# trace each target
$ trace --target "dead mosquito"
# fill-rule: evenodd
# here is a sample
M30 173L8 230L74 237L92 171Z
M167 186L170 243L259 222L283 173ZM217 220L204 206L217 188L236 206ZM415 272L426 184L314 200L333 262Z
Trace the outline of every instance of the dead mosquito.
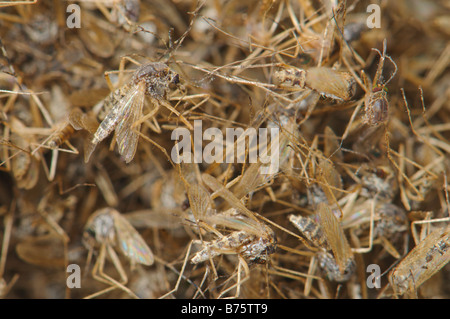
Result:
M290 222L299 229L306 238L316 247L320 249L317 255L320 266L331 281L341 282L349 280L355 271L356 265L352 251L339 222L329 207L323 203L319 203L317 207L317 219L295 215L289 215Z
M396 267L389 275L389 281L396 295L402 295L406 293L413 293L426 281L436 273L450 261L450 226L447 225L434 230L422 240L416 246Z
M261 222L254 220L240 214L233 208L224 212L217 214L212 214L205 217L209 224L224 226L236 230L225 236L219 236L219 239L209 242L203 242L204 249L197 253L192 259L192 263L196 264L222 254L238 254L242 256L247 263L252 264L256 263L261 264L267 262L267 256L275 252L276 240L274 232L266 225Z
M94 107L94 112L99 111L98 118L102 120L89 145L87 151L85 158L88 161L97 144L107 137L115 129L115 140L118 145L119 153L127 164L133 159L136 151L139 138L141 123L152 116L155 127L159 128L154 117L161 105L163 105L178 116L184 122L188 124L186 120L169 103L165 103L170 85L180 85L179 75L170 69L166 64L159 62L152 62L140 66L135 72L130 82L113 92L102 101ZM150 113L142 118L143 107L146 96L149 96L153 104L153 108Z
M222 255L236 255L239 261L236 273L237 283L223 290L219 296L223 296L232 289L236 288L236 297L240 296L241 287L242 283L250 278L250 270L249 266L256 264L267 264L270 255L274 253L276 248L276 239L274 231L263 223L252 219L239 213L236 209L232 208L221 213L217 213L213 210L209 212L209 216L205 216L206 222L201 221L200 224L205 230L214 234L219 238L209 241L201 240L193 241L192 244L201 244L203 248L192 257L191 262L195 264L207 261L212 262L212 258ZM215 228L224 228L235 230L225 235ZM241 273L243 269L245 277L241 278ZM214 264L213 272L217 275Z
M356 83L350 72L339 71L326 67L313 67L306 70L297 68L291 66L287 66L274 73L274 79L279 85L281 87L288 90L299 90L308 89L313 90L327 97L334 99L346 101L350 100L356 92Z
M372 250L373 245L380 244L389 254L395 258L400 258L400 254L395 247L400 241L401 237L406 235L408 221L405 210L391 203L383 202L377 203L373 200L367 200L358 205L353 207L344 217L342 221L342 225L344 229L349 229L353 241L356 246L359 246L352 251L360 253L366 253ZM367 245L367 247L361 247L361 245Z
M372 198L377 195L378 200L389 202L397 195L398 191L398 183L395 175L393 171L390 166L384 165L380 165L373 167L369 165L364 163L358 170L357 175L361 177L360 183L362 187L361 191L361 195L368 198Z
M140 235L127 220L127 219L116 210L112 208L102 208L91 215L86 224L83 235L83 243L89 250L89 260L94 248L100 246L100 252L92 271L93 277L99 281L112 286L88 297L94 297L117 288L120 288L135 298L134 293L124 286L128 280L124 270L114 249L115 246L119 246L124 255L128 257L132 264L138 263L146 265L152 265L154 261L153 253ZM107 254L110 257L121 278L120 283L104 273L104 266Z
M390 82L397 72L397 68L396 64L391 57L386 55L386 38L383 42L383 54L376 48L371 49L375 51L381 56L375 76L372 83L362 71L362 76L365 86L370 88L370 90L365 89L366 93L364 102L365 106L365 114L363 119L365 123L371 126L375 126L379 124L386 123L388 119L389 107L389 102L387 98L387 90L386 85ZM382 73L384 62L387 57L394 66L395 70L387 81L383 83L381 82L382 78Z
M68 115L68 119L63 121L59 127L42 143L47 145L50 149L55 149L64 144L68 142L69 138L75 133L75 130L85 129L91 134L89 138L92 138L92 134L96 131L98 124L95 120L84 113L78 108L74 108Z

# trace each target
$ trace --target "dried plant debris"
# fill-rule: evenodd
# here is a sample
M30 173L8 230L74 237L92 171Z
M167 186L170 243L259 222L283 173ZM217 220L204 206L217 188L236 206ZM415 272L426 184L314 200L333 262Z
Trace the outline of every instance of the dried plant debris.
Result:
M379 2L346 0L330 1L282 1L100 0L63 2L56 1L0 1L0 298L356 298L450 298L449 238L450 208L450 95L448 5L443 1L408 0Z

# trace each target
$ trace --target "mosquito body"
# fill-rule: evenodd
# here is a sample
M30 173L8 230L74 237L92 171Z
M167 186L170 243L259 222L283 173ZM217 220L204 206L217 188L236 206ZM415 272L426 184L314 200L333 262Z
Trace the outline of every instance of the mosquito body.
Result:
M316 91L325 96L334 99L346 101L350 100L356 92L356 83L351 73L338 71L327 67L313 67L306 70L291 67L287 67L275 72L274 77L276 82L278 82L280 86L289 90L308 89Z
M179 78L178 74L171 70L166 64L158 62L154 62L145 64L138 68L135 72L130 82L113 92L97 105L93 109L99 109L98 118L101 122L88 147L87 159L88 161L97 144L106 138L111 132L115 130L115 139L118 145L119 152L127 164L133 159L136 151L139 137L140 124L135 124L142 116L143 107L146 96L149 96L156 109L158 108L161 101L167 98L170 84L179 85Z

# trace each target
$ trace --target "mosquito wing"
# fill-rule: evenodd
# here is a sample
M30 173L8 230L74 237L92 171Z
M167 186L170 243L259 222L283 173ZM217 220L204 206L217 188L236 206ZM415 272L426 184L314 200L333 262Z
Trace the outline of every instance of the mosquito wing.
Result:
M190 185L187 189L187 193L192 211L194 215L197 220L204 219L207 211L208 207L212 207L212 202L209 194L204 188L197 184L193 184L195 185Z
M338 220L328 206L324 203L319 203L318 210L319 222L325 234L327 241L330 246L341 272L344 273L347 263L348 259L352 257L352 252L344 233L340 225Z
M331 162L327 160L321 159L319 163L319 169L320 169L318 178L322 182L321 186L326 196L329 203L335 203L342 193L338 190L343 188L342 180L340 175L336 169Z
M231 208L221 213L210 214L206 219L209 223L222 226L239 231L243 231L248 234L252 234L258 237L265 237L269 233L273 232L266 226L264 224L253 219L248 218L246 215L241 215L235 208Z
M154 261L153 253L140 235L128 221L118 212L114 210L114 225L116 229L116 233L120 248L125 255L133 261L146 265L152 265Z
M133 128L133 124L142 116L142 111L145 98L145 83L141 82L138 86L137 90L130 96L128 101L122 111L116 127L116 140L118 145L119 153L127 164L133 159L136 152L139 136L138 132L140 131L141 124L136 125Z
M339 140L338 138L332 129L328 126L326 126L324 132L325 136L324 137L324 155L328 158L332 157L339 162L343 162L343 155L342 151L340 147Z
M206 173L202 173L202 179L204 183L233 207L250 218L257 220L254 214L238 199L237 199L235 195L225 187L214 177Z
M356 82L350 73L346 72L341 72L325 67L314 67L309 69L308 69L306 77L306 85L324 95L334 99L340 99L346 101L350 100L356 91Z
M449 262L450 258L450 224L446 227L436 229L423 239L418 244L396 267L389 275L390 282L395 292L401 295L409 291L416 289L420 286Z
M235 194L236 198L241 199L248 194L255 190L258 186L262 184L263 178L259 172L261 166L261 162L251 164L248 168L244 173L241 179L237 185L233 190L234 195Z

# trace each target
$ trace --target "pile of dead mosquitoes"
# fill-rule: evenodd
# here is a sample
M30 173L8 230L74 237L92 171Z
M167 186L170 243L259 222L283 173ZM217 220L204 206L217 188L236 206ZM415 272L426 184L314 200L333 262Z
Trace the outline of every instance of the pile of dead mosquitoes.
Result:
M449 298L450 294L449 158L450 149L450 84L449 5L446 1L326 1L240 1L142 0L44 1L0 1L0 114L1 118L0 169L0 297L15 298ZM260 137L256 161L244 136L264 129L269 133L263 150ZM229 150L224 141L230 129L239 132Z

